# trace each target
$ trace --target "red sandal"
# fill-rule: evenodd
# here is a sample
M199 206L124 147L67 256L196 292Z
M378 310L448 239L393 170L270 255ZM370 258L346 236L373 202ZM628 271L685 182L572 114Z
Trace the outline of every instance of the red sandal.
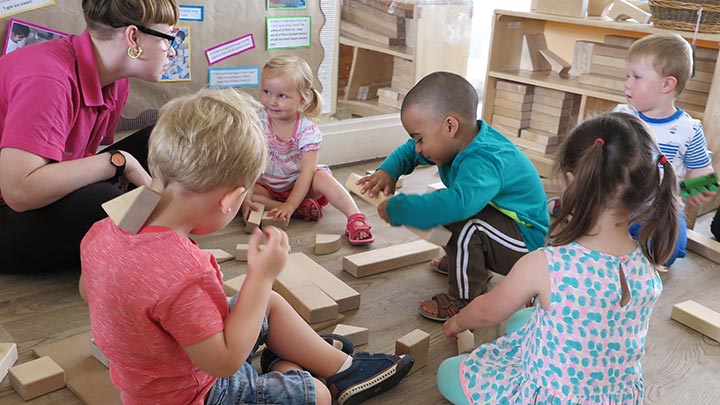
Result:
M322 218L322 206L316 199L312 198L305 198L301 203L296 210L292 216L302 218L306 221L317 221Z
M374 238L371 232L371 227L366 222L366 216L361 213L356 213L349 216L346 228L346 234L351 245L362 245L374 242ZM367 232L368 237L364 239L358 239L359 232Z

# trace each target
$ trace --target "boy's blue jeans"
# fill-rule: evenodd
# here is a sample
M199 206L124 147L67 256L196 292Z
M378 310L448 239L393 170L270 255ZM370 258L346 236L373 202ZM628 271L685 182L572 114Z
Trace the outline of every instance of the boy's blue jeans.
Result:
M268 319L265 318L257 341L247 360L237 372L229 377L218 379L207 395L205 403L209 405L262 404L303 404L312 405L316 403L315 385L311 376L307 371L292 370L285 373L271 372L260 375L251 363L255 352L260 345L265 343L269 329ZM228 302L231 310L237 299L237 294Z
M678 233L674 251L672 255L664 265L668 267L674 263L676 259L686 257L687 237L687 226L684 211L680 211L678 217ZM634 240L638 240L639 230L641 223L641 221L632 225L629 229L629 231Z

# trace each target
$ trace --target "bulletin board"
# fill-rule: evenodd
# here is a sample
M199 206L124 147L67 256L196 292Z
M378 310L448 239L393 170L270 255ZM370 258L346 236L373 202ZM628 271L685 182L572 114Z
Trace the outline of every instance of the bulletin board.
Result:
M203 1L196 0L192 3L180 3L181 10L188 19L180 20L176 26L184 28L189 40L177 55L185 58L166 79L159 83L151 83L131 78L130 98L123 112L123 117L134 117L147 109L158 109L169 100L180 95L191 94L208 86L210 72L223 73L234 71L242 77L252 78L270 58L285 54L294 54L306 59L315 73L315 87L322 91L324 103L333 105L335 100L328 91L333 81L322 71L332 71L332 57L329 61L326 56L333 55L333 49L324 50L321 38L334 38L334 11L339 0L225 0ZM85 29L80 0L56 0L38 8L9 15L0 8L0 40L6 40L9 19L17 19L64 33L79 35ZM300 23L308 26L309 36L307 46L302 40L297 43L286 43L287 47L278 50L276 41L272 50L267 50L266 28L269 20L272 24ZM207 57L206 50L238 43L239 49L247 48L251 37L254 47L230 56L210 53L212 60ZM259 97L259 87L248 84L241 88ZM20 0L1 0L0 5L6 3Z

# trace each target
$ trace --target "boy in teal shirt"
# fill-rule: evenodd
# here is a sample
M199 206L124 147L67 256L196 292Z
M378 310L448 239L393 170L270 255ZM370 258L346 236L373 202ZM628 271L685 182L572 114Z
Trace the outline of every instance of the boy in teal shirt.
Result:
M373 175L361 179L362 191L374 196L381 192L392 196L398 176L409 174L419 165L437 164L441 180L447 188L423 195L397 195L378 205L378 213L386 221L394 226L406 225L422 229L443 225L453 233L445 249L447 256L440 263L448 270L449 292L436 294L431 300L420 302L420 313L430 319L442 321L447 320L472 299L485 292L491 275L489 270L505 275L522 255L544 245L549 223L546 198L539 176L532 164L510 141L483 121L476 119L478 96L472 85L461 76L447 72L434 72L421 80L407 93L402 105L401 120L411 139L392 152Z

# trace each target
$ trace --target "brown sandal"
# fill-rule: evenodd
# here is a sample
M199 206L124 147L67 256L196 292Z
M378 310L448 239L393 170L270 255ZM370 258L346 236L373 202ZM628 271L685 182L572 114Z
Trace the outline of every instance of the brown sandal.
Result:
M459 312L467 303L463 300L449 296L447 293L438 293L431 298L431 300L425 301L421 301L419 308L419 311L422 316L428 319L442 322L446 321ZM437 313L431 313L422 308L422 303L435 301L437 305Z

